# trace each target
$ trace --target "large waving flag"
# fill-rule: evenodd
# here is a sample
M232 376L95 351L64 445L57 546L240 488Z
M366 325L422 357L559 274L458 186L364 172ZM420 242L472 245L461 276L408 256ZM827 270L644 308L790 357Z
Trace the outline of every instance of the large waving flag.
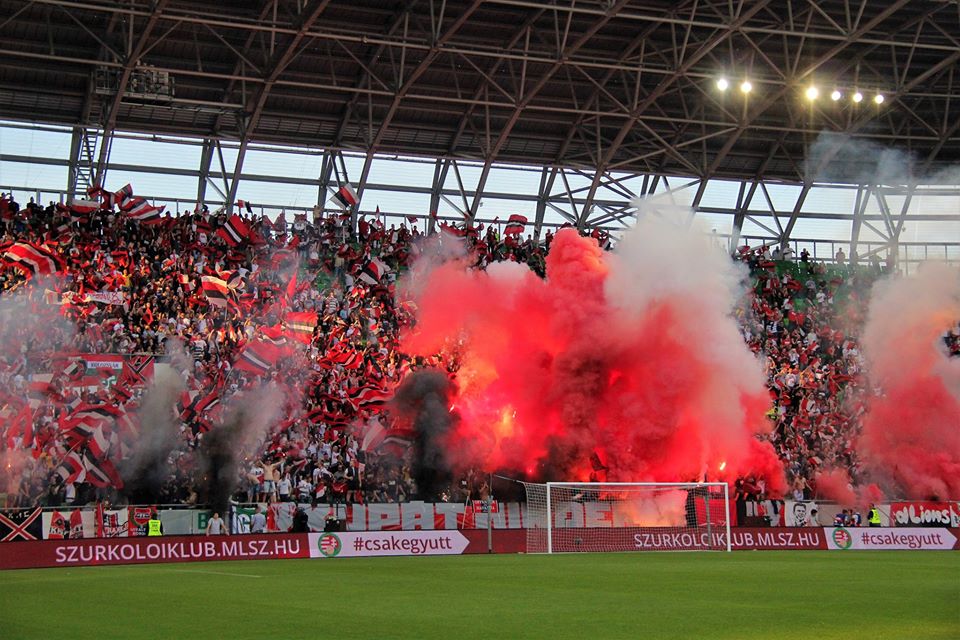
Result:
M286 314L287 335L292 339L307 344L311 342L318 318L318 313L306 311L304 312L294 312Z
M285 354L286 349L282 346L273 341L264 339L256 339L251 341L246 345L235 364L236 369L260 375L267 373L272 367L276 365Z
M9 246L0 257L5 263L18 269L28 276L36 276L47 275L61 271L66 267L60 257L46 247L24 242L16 242Z
M129 208L124 211L127 217L146 225L161 224L164 222L162 216L166 206L157 207L148 203L144 198L136 197L133 201Z

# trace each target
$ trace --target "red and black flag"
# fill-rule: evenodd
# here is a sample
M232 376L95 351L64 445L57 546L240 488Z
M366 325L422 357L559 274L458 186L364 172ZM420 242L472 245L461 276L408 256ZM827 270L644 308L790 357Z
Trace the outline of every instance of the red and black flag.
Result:
M284 347L280 346L269 340L252 340L244 348L235 364L236 369L260 375L267 373L269 369L276 365L283 355Z
M56 470L56 472L62 479L64 483L69 483L84 482L86 478L86 472L81 455L76 451L70 451L65 456Z
M225 280L212 276L201 276L201 282L202 290L208 302L213 306L224 308L228 306L233 296L233 293Z
M132 186L127 184L112 195L112 204L116 204L122 211L128 211L134 207L137 204L138 198L134 195Z
M347 209L357 204L357 194L351 185L348 183L341 186L338 191L334 193L333 200L336 205L342 209Z
M358 369L363 365L364 358L362 352L349 348L333 350L325 357L326 362L336 365L340 365L345 369L351 370Z
M86 481L97 487L102 488L112 487L120 489L124 486L122 479L114 465L109 459L105 458L100 459L96 457L90 449L85 449L83 455L83 460L86 471Z
M508 222L504 229L504 235L517 235L522 234L528 221L526 217L518 214L514 214L509 217Z
M60 257L46 247L24 242L18 242L9 246L2 255L2 260L10 266L15 267L28 276L34 276L47 275L61 271L66 267Z
M92 214L101 208L100 204L93 200L78 200L74 199L68 206L69 215L72 220L80 222L84 222L89 221Z
M347 391L356 407L371 406L381 406L387 403L393 397L393 393L385 389L374 387L361 388L355 395Z
M241 209L245 209L249 214L253 213L251 202L243 200L238 200L236 206Z
M126 386L141 386L146 385L153 376L154 362L154 356L150 355L135 355L127 357L124 361L122 372L117 383Z
M143 198L137 197L128 209L125 209L127 217L131 219L136 220L142 224L149 225L160 224L164 223L162 216L166 206L157 207L150 204Z
M247 241L250 237L250 228L242 219L239 215L233 214L224 225L217 230L217 235L226 242L228 246L235 247Z
M100 199L101 204L100 208L106 210L112 210L119 200L113 193L107 191L98 185L94 185L89 187L86 192L89 199Z
M375 257L365 263L361 270L359 279L373 286L380 284L383 276L391 271L389 267L379 259Z

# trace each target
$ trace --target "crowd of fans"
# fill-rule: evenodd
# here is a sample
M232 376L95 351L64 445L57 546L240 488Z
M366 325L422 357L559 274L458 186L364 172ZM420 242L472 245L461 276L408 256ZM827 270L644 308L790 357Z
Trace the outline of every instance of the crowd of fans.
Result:
M407 265L427 223L463 238L480 268L493 261L515 260L543 273L545 246L516 234L502 235L496 227L463 227L415 217L388 226L382 219L351 221L350 215L298 216L292 221L201 210L189 215L136 217L108 193L100 211L81 211L55 203L19 205L10 198L0 199L0 256L15 243L53 252L63 264L48 269L0 259L0 413L5 425L0 451L5 452L7 501L13 505L79 503L102 497L169 503L202 503L212 498L203 437L215 426L236 419L229 407L255 403L266 382L281 397L269 431L248 444L238 477L237 500L402 501L419 496L404 454L410 439L382 405L389 392L411 368L443 364L439 358L414 360L397 349L399 329L411 319L408 310L394 303L395 276ZM158 419L145 409L144 385L119 374L92 381L82 375L79 354L153 354L175 369L184 382L174 410L179 433L169 456L168 474L159 486L120 487L119 478L140 474L133 461L144 422ZM483 481L470 472L441 497L460 501L478 493ZM90 300L91 292L122 294L122 304ZM208 291L207 278L216 278L222 289ZM53 372L38 385L36 372Z
M125 194L103 194L100 211L0 199L0 255L16 244L50 252L59 265L0 259L0 420L8 502L12 505L81 503L98 498L135 501L146 491L150 502L199 504L210 501L209 434L216 425L235 424L253 434L238 462L235 498L243 501L378 502L419 498L461 501L484 491L482 474L468 473L441 496L419 496L405 452L410 438L383 403L407 371L425 366L448 366L438 357L413 359L398 348L399 330L411 321L411 310L396 302L395 279L417 253L426 224L463 238L478 268L502 260L520 261L542 276L552 234L538 242L494 225L471 227L412 217L398 224L341 215L298 215L292 221L201 210L174 218L135 200L129 188ZM856 481L860 465L852 446L864 407L863 364L856 337L867 293L881 267L829 268L809 260L743 248L734 255L748 264L756 284L739 318L746 344L766 359L774 428L772 441L785 464L793 498L811 498L818 470L840 466ZM176 372L176 407L167 407L177 437L163 449L164 478L119 488L119 477L137 476L137 441L157 420L141 379L123 374L89 382L77 354L153 354ZM265 379L277 400L268 430L254 428L257 401L265 396ZM736 491L752 497L765 497L762 477L740 479ZM960 353L960 331L947 338L951 349ZM105 303L102 293L121 296Z
M754 287L749 299L749 308L742 313L740 326L750 350L765 357L771 408L768 415L773 424L772 442L784 464L789 486L789 499L808 500L815 496L817 475L826 470L841 470L854 482L860 479L861 466L853 446L866 405L866 380L860 374L864 366L857 335L863 325L867 296L874 282L883 272L879 263L873 260L867 265L847 264L841 252L833 266L811 261L804 250L798 262L777 261L767 248L741 247L736 256L748 264L754 277ZM763 488L748 478L743 491L754 496L763 496Z

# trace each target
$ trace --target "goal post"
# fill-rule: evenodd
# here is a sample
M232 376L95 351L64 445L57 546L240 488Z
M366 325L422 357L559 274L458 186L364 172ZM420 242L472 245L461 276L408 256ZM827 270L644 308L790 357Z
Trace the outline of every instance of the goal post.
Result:
M704 550L731 551L729 490L726 483L713 482L695 483L618 482L596 483L549 482L545 483L524 483L527 501L526 507L527 552L534 553L577 552L608 552L646 550Z

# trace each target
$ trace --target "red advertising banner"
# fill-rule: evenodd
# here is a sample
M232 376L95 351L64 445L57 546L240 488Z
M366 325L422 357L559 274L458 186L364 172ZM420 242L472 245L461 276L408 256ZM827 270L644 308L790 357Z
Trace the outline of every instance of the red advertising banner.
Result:
M676 527L630 527L614 529L554 529L553 550L564 552L587 551L688 551L726 549L726 530L721 527L708 530L703 527L695 529ZM736 550L803 550L826 549L826 540L821 528L738 528L731 528L731 549Z
M310 553L306 534L274 534L268 535L220 536L215 537L183 536L105 539L56 540L9 543L0 545L0 569L53 567L230 560L308 558Z
M890 507L889 525L899 527L960 527L960 503L952 502L912 501L908 502L891 502Z
M443 555L487 553L489 544L486 530L455 531L407 531L217 536L184 536L31 541L0 544L0 569L8 569L156 563L396 555ZM908 549L960 549L960 529L932 528L733 528L731 538L733 550ZM713 533L681 528L632 528L628 529L581 529L578 534L580 541L603 534L592 548L608 551L690 551L725 548L725 532ZM494 530L492 536L493 553L521 553L526 551L526 530ZM587 544L569 548L555 544L556 551L590 550Z

